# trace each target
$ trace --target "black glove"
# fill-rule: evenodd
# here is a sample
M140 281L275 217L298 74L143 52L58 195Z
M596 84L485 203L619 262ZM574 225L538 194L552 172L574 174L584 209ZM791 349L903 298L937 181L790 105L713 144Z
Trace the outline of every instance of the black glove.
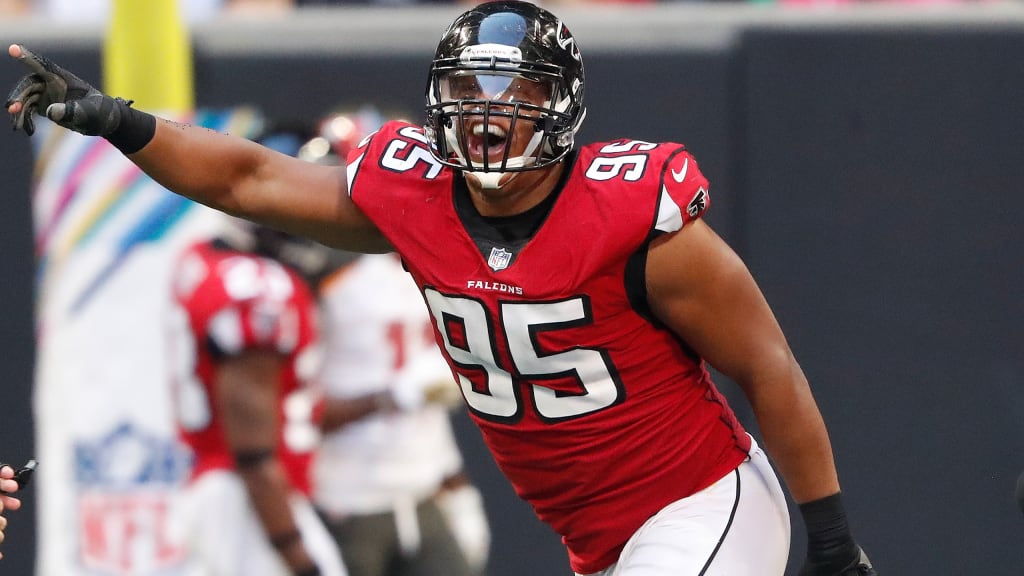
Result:
M856 565L849 570L843 573L843 576L851 575L852 576L878 576L878 572L874 568L863 549L860 549L860 556Z
M807 557L799 575L804 576L878 576L865 552L853 539L839 492L830 496L799 505L808 532Z
M102 136L126 155L136 152L145 146L154 136L156 129L156 120L154 116L131 108L132 101L107 96L83 80L46 59L19 45L20 54L19 59L33 72L20 80L8 97L6 104L8 108L15 102L22 102L22 109L11 117L15 130L22 129L29 135L34 134L33 114L43 114L58 125L89 136Z
M15 130L22 129L30 136L35 132L33 114L41 114L60 125L83 134L95 136L106 136L114 132L120 124L122 107L130 103L112 98L102 93L88 83L45 58L19 45L21 52L19 60L33 72L22 78L10 93L6 103L7 107L16 102L22 102L23 106L19 113L12 115L12 120Z
M800 571L799 576L878 576L878 572L873 567L865 552L858 546L857 548L858 554L856 558L844 567L837 569L832 566L819 565L812 563L810 559L807 560Z

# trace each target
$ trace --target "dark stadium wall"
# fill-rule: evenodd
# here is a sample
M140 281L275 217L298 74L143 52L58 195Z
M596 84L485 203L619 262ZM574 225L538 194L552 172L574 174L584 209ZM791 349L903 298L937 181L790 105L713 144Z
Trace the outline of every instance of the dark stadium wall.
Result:
M33 162L32 149L22 133L15 134L8 129L0 129L0 195L3 205L0 209L0 316L0 369L3 373L0 391L0 461L19 466L35 455L32 401L34 358L34 269L31 200L29 193ZM0 562L0 574L31 576L35 550L35 490L29 487L20 510L5 513L11 520L2 547L4 557ZM22 73L16 66L4 65L0 67L0 81L5 95Z
M1024 466L1024 306L1019 294L1022 283L1024 152L1024 77L1013 57L1024 49L1022 30L955 27L919 29L751 30L743 39L744 106L737 110L746 129L737 170L744 175L744 233L748 240L748 258L814 388L830 430L855 527L885 574L1021 574L1024 568L1020 545L1024 521L1013 500L1014 478Z
M581 139L630 138L680 141L690 146L712 184L711 223L739 250L760 282L812 384L830 430L854 528L884 574L955 574L1018 575L1024 568L1020 545L1024 524L1013 498L1014 480L1024 466L1024 304L1018 293L1024 282L1024 229L1017 221L1024 212L1024 80L1017 55L1024 53L1024 26L818 27L751 25L727 43L669 50L586 49L589 114ZM197 104L205 108L250 103L279 118L314 118L339 104L373 102L385 109L420 110L431 46L410 53L220 53L196 45ZM4 282L0 283L6 375L0 420L1 458L20 461L32 454L32 242L28 191L32 169L29 143L20 133L0 134L4 164L2 226ZM465 416L455 416L471 473L482 486L494 532L490 576L569 573L560 542L514 495ZM4 545L3 574L31 574L34 541L31 493ZM68 47L52 41L32 47L97 82L99 45ZM721 385L756 436L748 407L730 382ZM794 515L792 575L803 555L803 527ZM11 86L21 70L3 64L0 83Z

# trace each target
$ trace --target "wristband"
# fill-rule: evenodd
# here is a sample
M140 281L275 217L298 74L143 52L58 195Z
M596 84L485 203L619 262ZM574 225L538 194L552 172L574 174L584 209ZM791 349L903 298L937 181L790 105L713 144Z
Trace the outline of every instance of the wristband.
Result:
M244 470L253 468L259 466L264 461L275 457L275 450L272 448L258 448L248 450L238 451L233 454L237 470Z
M290 546L301 539L301 533L296 529L274 536L270 537L270 542L273 547L278 550L281 550Z
M115 105L120 109L120 120L117 127L109 134L104 137L125 155L133 154L147 145L153 138L156 128L156 118L150 114L131 108L132 101L119 98L114 98Z
M858 558L859 549L852 536L844 507L839 492L832 495L798 505L807 530L807 553L809 562L816 565L844 567Z
M374 394L373 399L375 411L384 412L392 412L397 410L398 408L394 400L393 394L389 391L383 391Z

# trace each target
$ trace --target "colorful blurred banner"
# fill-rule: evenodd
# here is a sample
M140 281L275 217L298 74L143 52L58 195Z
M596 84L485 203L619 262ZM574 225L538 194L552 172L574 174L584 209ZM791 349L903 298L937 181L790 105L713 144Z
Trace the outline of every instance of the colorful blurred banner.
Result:
M177 439L170 386L171 375L181 372L168 344L165 325L171 301L171 264L185 245L220 230L224 215L169 192L139 170L105 140L86 137L51 126L37 161L43 167L33 193L38 286L35 409L38 456L48 467L39 477L37 557L37 576L183 576L183 553L172 530L171 504L189 470L189 455ZM247 109L175 115L184 122L239 134L252 134L261 122Z
M171 504L188 472L189 456L177 439L170 386L171 373L179 373L167 342L165 320L169 315L172 263L184 246L219 229L225 216L168 192L138 169L104 139L84 137L40 121L33 199L37 278L35 413L38 455L47 472L40 475L36 576L184 576L183 552L171 528ZM105 91L136 101L136 107L189 123L241 135L254 135L262 119L249 109L194 112L191 47L174 0L115 0L103 52Z

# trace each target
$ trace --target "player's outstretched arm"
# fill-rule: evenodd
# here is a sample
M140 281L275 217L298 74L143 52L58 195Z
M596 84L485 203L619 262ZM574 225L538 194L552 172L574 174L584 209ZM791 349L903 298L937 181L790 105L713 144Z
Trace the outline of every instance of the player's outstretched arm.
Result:
M373 225L348 198L343 168L314 165L267 149L243 138L160 119L132 107L130 101L104 94L74 74L22 46L16 44L9 47L9 55L30 71L12 89L5 104L15 127L31 135L35 130L34 116L43 116L64 127L86 135L104 137L152 177L170 190L219 210L314 239L328 245L355 251L386 252L391 248Z
M828 433L807 381L761 291L739 256L702 220L696 220L674 234L655 240L648 254L647 271L649 303L656 314L710 364L740 385L751 404L767 449L803 515L808 531L808 557L801 576L868 576L875 573L851 535L840 497L840 488Z

